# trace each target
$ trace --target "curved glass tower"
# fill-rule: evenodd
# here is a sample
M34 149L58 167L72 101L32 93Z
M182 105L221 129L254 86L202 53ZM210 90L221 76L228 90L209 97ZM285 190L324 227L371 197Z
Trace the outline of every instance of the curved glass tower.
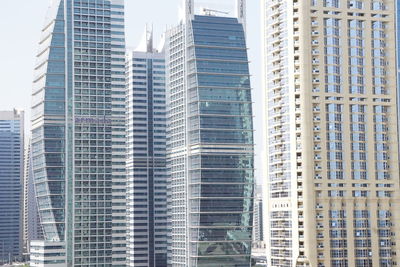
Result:
M46 243L57 242L60 248L57 258L47 260L45 250L44 261L34 261L33 266L44 266L49 262L67 266L125 266L125 204L124 200L125 176L124 154L125 140L124 118L125 114L124 103L124 9L123 0L52 0L42 33L37 60L32 98L32 150L34 179L38 203L38 207L46 244L41 248L52 247Z
M45 238L49 240L57 241L64 240L65 236L65 171L65 138L66 117L65 110L66 88L65 81L66 77L65 72L65 66L64 7L63 2L59 1L49 9L46 25L42 33L42 38L39 49L35 71L35 77L33 89L32 118L33 126L32 147L34 175L39 207ZM44 123L47 118L48 123Z
M254 166L252 107L250 80L244 25L244 1L239 1L239 18L214 16L212 9L204 15L193 15L193 1L186 1L186 22L168 32L167 51L168 81L167 106L169 110L167 133L168 168L170 176L170 190L171 194L169 208L172 229L169 259L171 266L244 266L250 266L252 229Z

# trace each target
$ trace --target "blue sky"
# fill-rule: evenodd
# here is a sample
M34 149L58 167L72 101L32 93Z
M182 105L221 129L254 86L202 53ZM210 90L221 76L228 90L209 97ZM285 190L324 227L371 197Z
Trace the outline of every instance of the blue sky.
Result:
M14 108L19 108L27 111L27 116L30 116L29 108L31 102L30 98L35 60L40 35L47 9L51 0L7 0L2 2L2 6L0 10L0 34L1 38L0 47L0 110L6 110ZM164 30L175 25L179 22L179 8L183 0L125 0L126 6L126 38L128 47L135 47L140 40L146 23L153 24L156 37L162 34ZM248 22L247 26L249 54L251 62L252 85L254 89L253 99L255 103L256 152L257 156L256 160L257 176L260 176L261 164L262 111L261 68L261 54L260 5L259 0L248 0ZM205 7L225 11L233 10L235 0L195 0L196 8ZM31 118L27 117L26 122Z

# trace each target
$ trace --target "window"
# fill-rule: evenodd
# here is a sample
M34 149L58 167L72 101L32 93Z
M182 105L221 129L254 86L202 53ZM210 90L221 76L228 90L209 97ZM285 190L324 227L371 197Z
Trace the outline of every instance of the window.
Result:
M339 8L339 5L340 1L338 0L324 0L324 7L330 7Z
M358 0L352 0L348 1L348 8L363 9L363 2Z

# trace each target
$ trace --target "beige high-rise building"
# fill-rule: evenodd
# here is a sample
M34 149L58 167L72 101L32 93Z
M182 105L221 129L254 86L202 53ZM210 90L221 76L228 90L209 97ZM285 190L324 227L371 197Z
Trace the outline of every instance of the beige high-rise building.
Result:
M316 267L341 266L400 266L400 224L397 114L396 93L395 8L393 0L263 0L264 59L266 134L265 140L267 172L265 178L265 233L269 266L311 266Z

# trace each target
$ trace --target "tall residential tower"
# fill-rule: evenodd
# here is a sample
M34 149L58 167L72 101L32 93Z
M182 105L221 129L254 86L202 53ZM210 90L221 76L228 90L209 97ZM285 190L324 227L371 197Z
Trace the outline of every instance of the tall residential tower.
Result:
M32 266L45 266L51 263L60 266L125 266L126 257L125 190L125 82L124 0L52 0L43 30L38 52L32 98L32 143L33 171L39 211L45 241L32 243Z
M126 62L127 82L127 176L128 183L127 192L128 205L127 209L128 213L127 221L128 229L127 237L128 245L128 266L137 267L163 267L167 265L167 193L166 188L167 184L166 161L166 127L165 82L165 61L164 48L157 49L153 47L153 35L152 30L146 28L144 37L139 47L128 54Z
M167 105L168 109L167 138L167 166L169 174L169 209L171 228L171 240L168 259L170 265L175 267L216 266L250 266L252 234L254 167L254 152L251 89L245 32L245 1L238 1L238 17L228 17L217 11L205 9L203 15L196 15L194 11L194 1L189 0L185 2L185 17L180 25L168 32L166 45L167 71Z
M396 82L395 1L391 0L262 0L264 20L265 99L267 162L268 169L265 182L266 234L268 266L394 266L400 264L400 225L398 147L397 95Z
M24 153L24 111L12 110L14 111L0 111L0 265L14 261L20 257L22 252L22 235L23 225L22 227L23 193Z

